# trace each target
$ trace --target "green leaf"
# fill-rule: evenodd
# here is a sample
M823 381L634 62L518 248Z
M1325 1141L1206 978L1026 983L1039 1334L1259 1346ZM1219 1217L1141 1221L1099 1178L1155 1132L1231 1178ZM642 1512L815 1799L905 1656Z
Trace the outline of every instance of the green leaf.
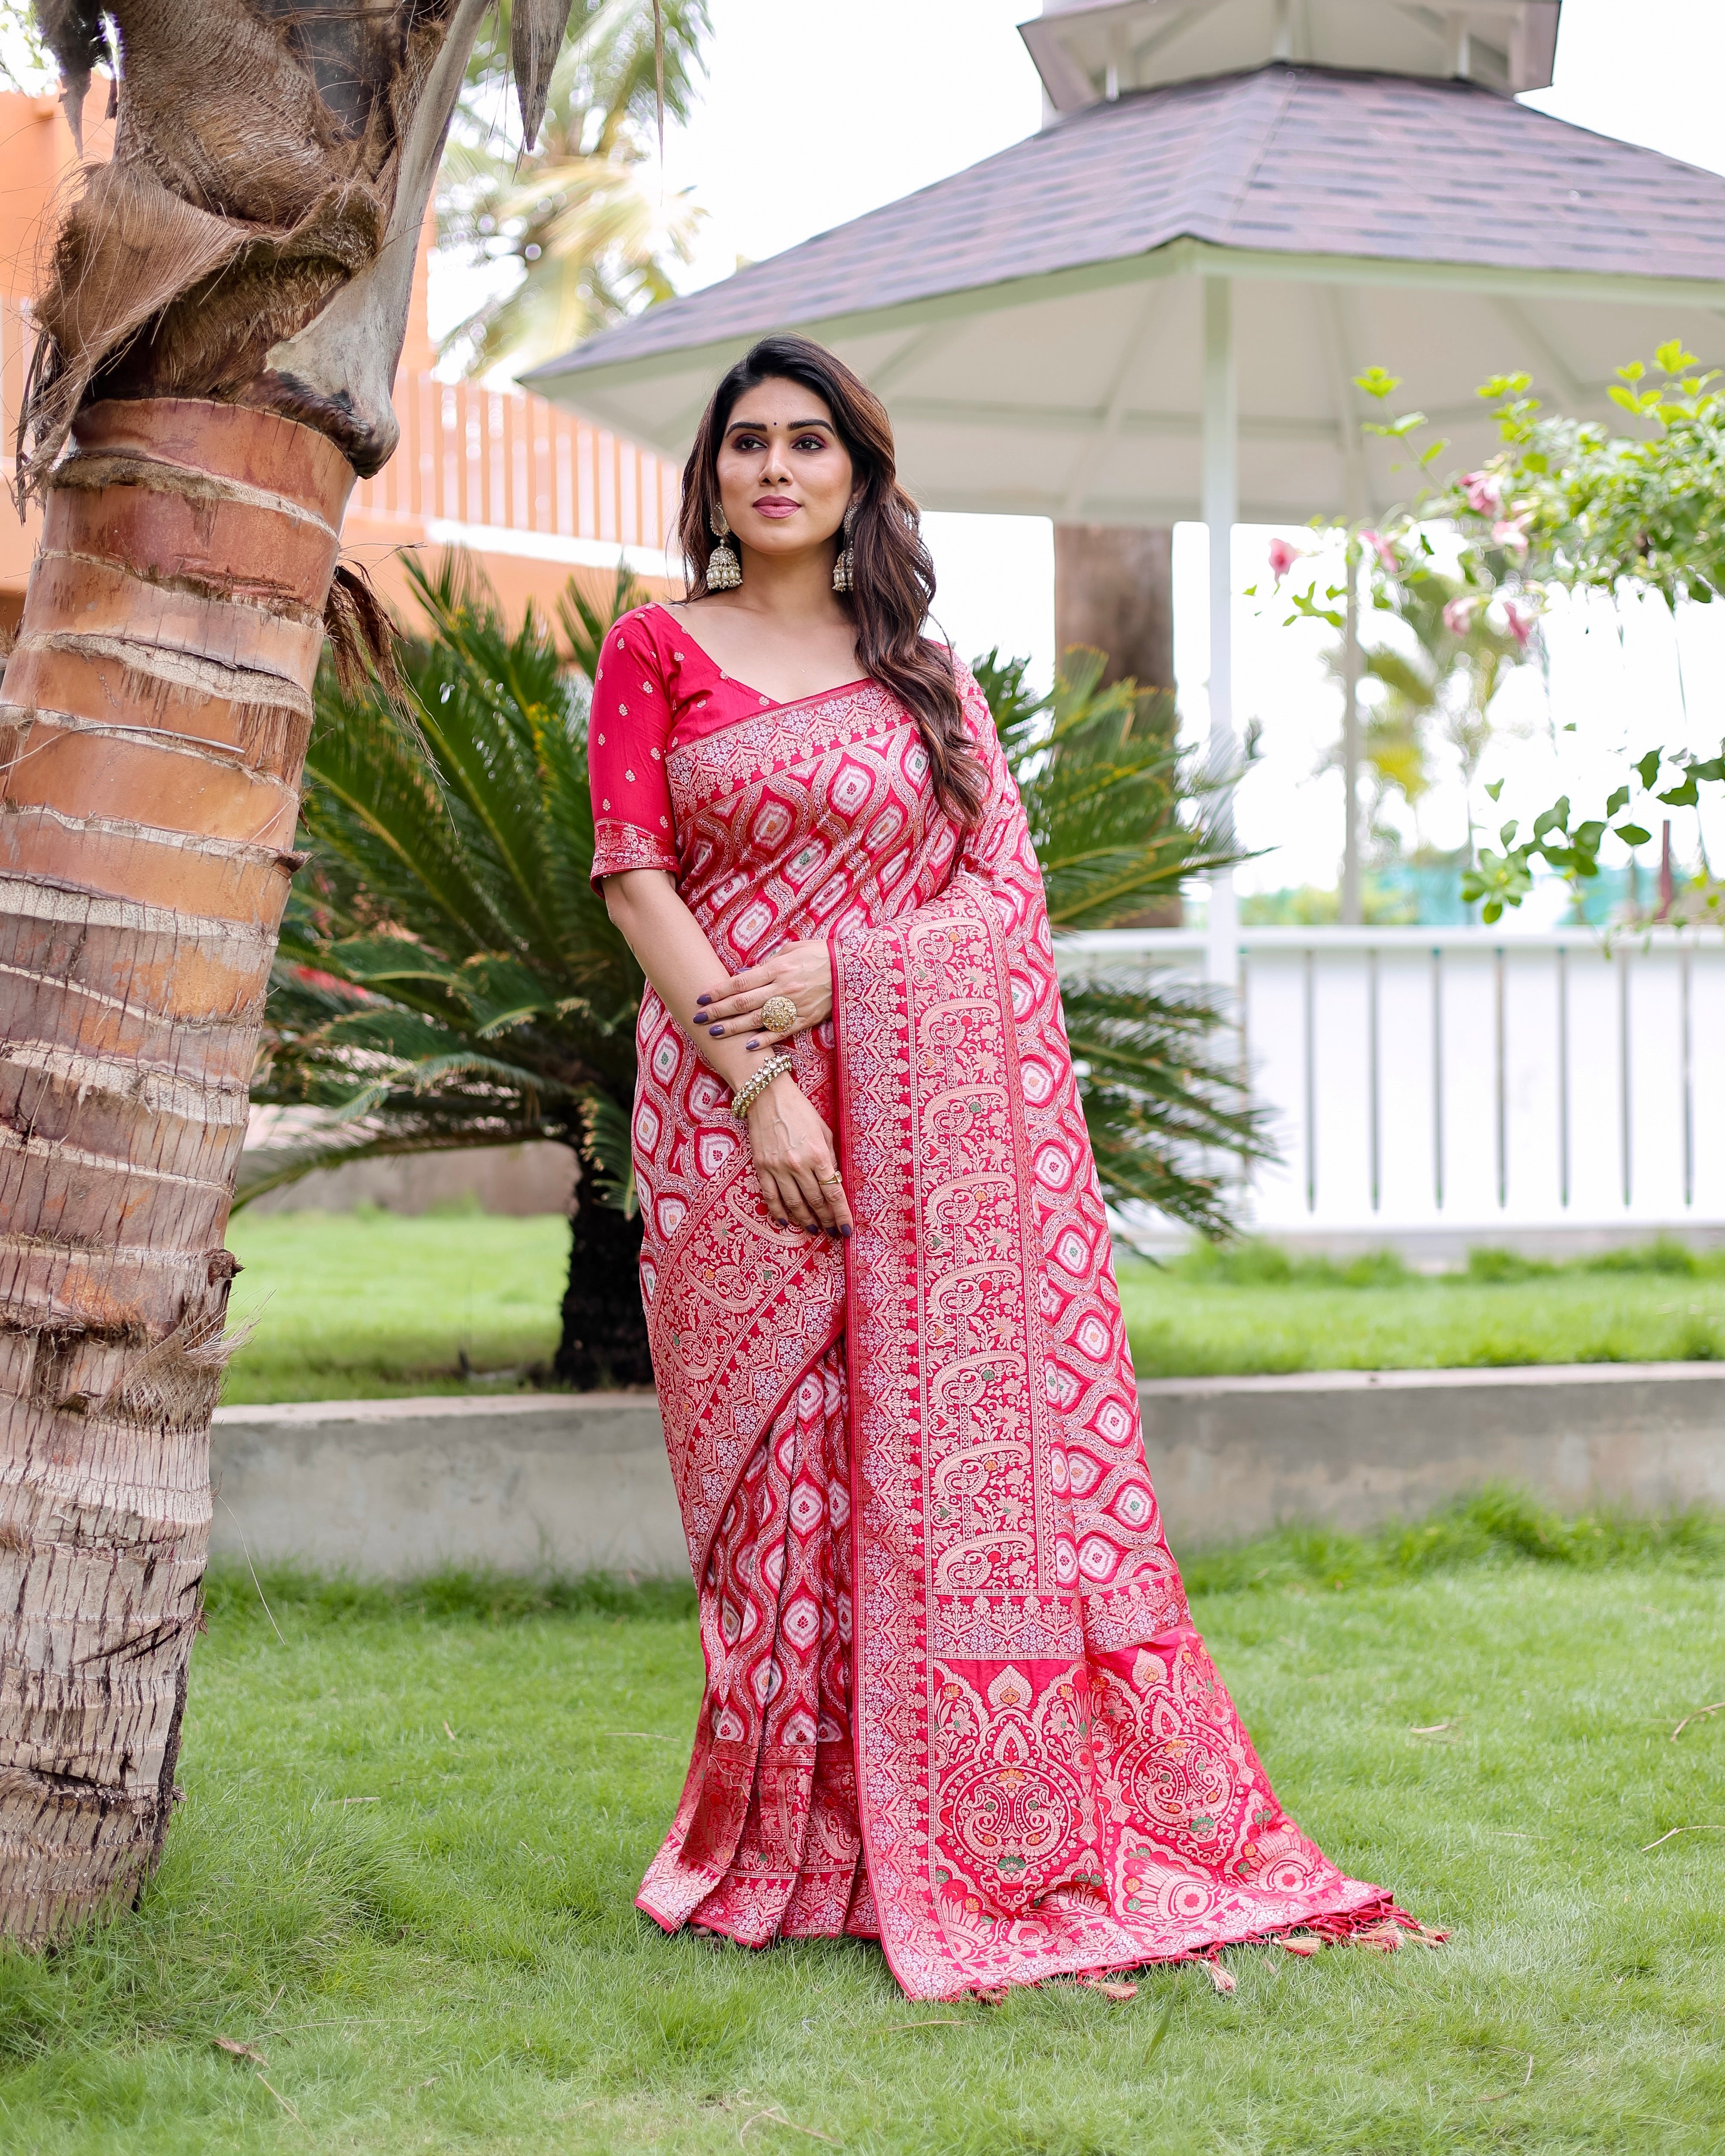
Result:
M1499 800L1505 781L1501 778L1495 782L1486 784L1483 789L1489 798L1495 803Z
M1401 378L1389 374L1380 366L1374 365L1353 378L1355 386L1380 402L1394 393L1400 385Z
M1615 827L1615 835L1633 848L1649 843L1651 837L1651 832L1644 827L1632 823Z
M1643 789L1651 790L1655 783L1663 759L1663 748L1656 748L1648 752L1633 765Z
M1605 808L1605 814L1608 819L1614 817L1627 806L1631 795L1631 788L1625 784L1615 789L1609 797Z
M1700 795L1692 770L1678 787L1659 793L1656 798L1663 803L1676 807L1697 806Z

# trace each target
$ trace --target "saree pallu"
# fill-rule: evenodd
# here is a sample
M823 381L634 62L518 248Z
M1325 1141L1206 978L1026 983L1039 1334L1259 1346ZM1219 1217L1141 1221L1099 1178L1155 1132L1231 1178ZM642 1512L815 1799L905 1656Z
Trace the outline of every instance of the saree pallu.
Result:
M798 1084L836 1132L855 1231L849 1245L773 1224L724 1088L650 993L641 1010L634 1159L644 1221L643 1280L658 1389L699 1598L707 1680L689 1774L670 1835L644 1881L639 1905L668 1929L691 1922L750 1944L809 1934L877 1936L905 1992L918 1999L1189 1956L1295 1928L1389 1943L1405 1919L1383 1888L1344 1877L1282 1810L1194 1624L1158 1518L1101 1197L1073 1075L1039 868L986 706L966 675L966 713L988 785L982 822L960 833L937 807L916 728L886 690L869 683L728 726L668 754L683 896L727 968L740 971L788 939L824 937L834 955L834 1017L793 1044Z

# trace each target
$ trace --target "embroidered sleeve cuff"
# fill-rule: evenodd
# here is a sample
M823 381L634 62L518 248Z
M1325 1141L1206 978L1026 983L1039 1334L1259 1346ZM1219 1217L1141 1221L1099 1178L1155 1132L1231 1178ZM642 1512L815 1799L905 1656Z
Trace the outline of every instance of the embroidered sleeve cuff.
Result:
M606 876L641 869L661 869L675 877L680 874L680 865L675 847L667 834L655 834L620 821L601 819L596 824L592 879L595 885Z

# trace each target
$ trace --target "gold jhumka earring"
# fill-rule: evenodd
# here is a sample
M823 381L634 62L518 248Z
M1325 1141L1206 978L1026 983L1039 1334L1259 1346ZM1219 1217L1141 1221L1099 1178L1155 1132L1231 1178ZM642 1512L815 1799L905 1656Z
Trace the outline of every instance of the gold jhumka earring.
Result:
M710 525L717 543L711 552L706 572L706 583L709 591L731 590L738 588L742 581L739 557L729 544L730 529L722 506L716 503L710 513Z
M834 563L832 582L833 590L838 593L847 593L853 588L854 558L852 536L857 515L856 505L853 503L845 511L843 521L844 543Z

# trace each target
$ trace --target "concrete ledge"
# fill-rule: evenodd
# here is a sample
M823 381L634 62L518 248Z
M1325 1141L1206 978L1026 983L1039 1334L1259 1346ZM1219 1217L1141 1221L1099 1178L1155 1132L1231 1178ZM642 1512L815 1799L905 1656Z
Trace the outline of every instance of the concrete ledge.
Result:
M1182 1543L1235 1540L1292 1519L1322 1520L1357 1530L1394 1517L1415 1517L1486 1481L1511 1481L1571 1510L1599 1498L1649 1512L1699 1502L1725 1504L1725 1364L1536 1366L1494 1370L1304 1373L1286 1376L1152 1381L1140 1386L1148 1464L1176 1554Z
M453 1563L521 1572L547 1565L571 1572L602 1568L648 1576L686 1573L688 1561L655 1401L649 1394L450 1397L218 1409L213 1424L213 1554L295 1560L380 1577L406 1577Z
M1291 1519L1326 1520L1351 1529L1420 1514L1486 1481L1511 1480L1571 1509L1600 1498L1650 1511L1702 1502L1725 1505L1725 1364L1668 1363L1168 1379L1141 1385L1148 1461L1175 1553L1183 1546L1240 1539ZM521 1571L538 1566L679 1575L687 1562L655 1400L644 1394L311 1403L218 1410L213 1427L214 1552L401 1578L452 1562Z

